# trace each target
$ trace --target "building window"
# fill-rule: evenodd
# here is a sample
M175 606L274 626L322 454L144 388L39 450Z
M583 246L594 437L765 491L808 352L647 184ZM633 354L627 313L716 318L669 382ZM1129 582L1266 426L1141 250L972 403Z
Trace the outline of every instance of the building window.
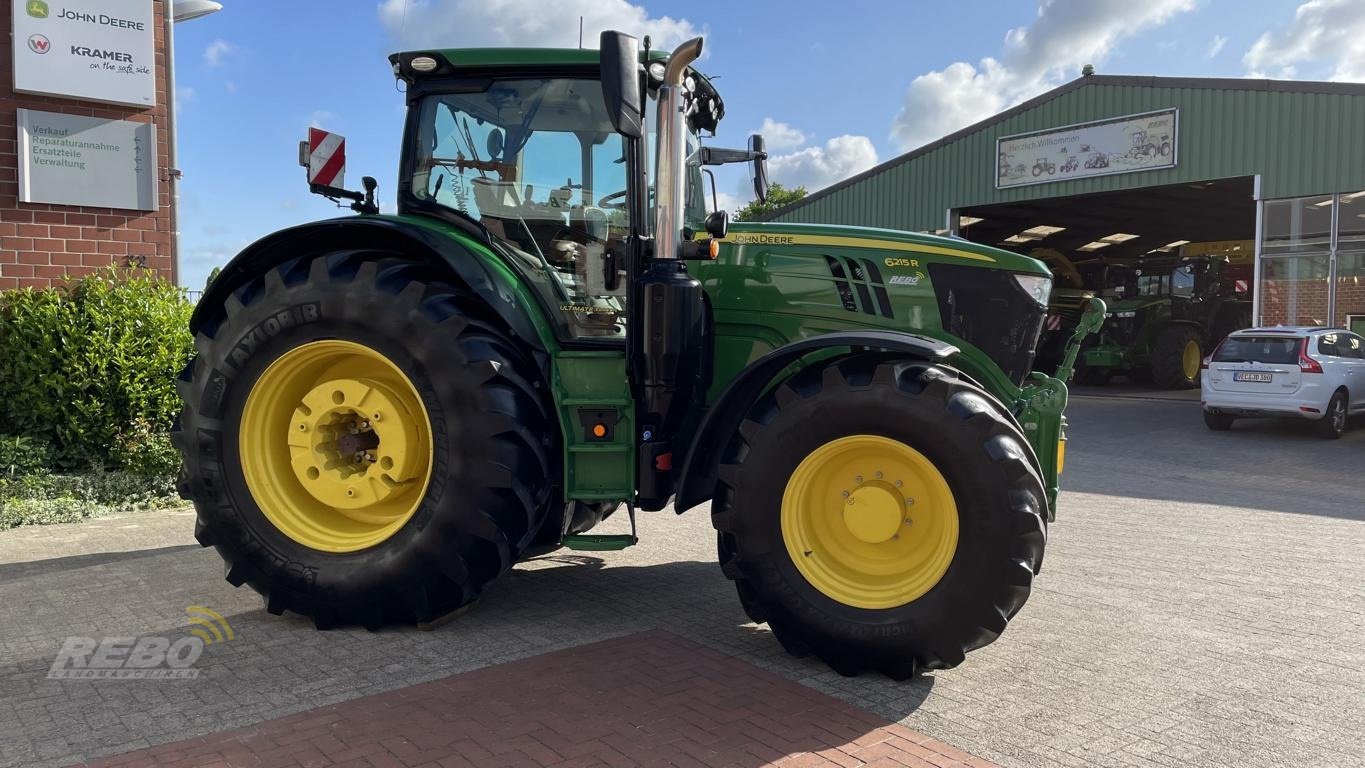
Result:
M1332 232L1333 195L1307 197L1264 202L1261 252L1263 257L1260 291L1261 322L1266 325L1327 325L1330 313L1331 236Z

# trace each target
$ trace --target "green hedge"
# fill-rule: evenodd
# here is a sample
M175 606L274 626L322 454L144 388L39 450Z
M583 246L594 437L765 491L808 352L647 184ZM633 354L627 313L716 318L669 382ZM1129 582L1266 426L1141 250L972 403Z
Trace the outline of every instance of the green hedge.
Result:
M24 289L0 293L0 401L0 434L23 437L51 447L52 453L44 462L59 470L128 469L162 475L177 462L165 437L180 407L173 380L194 353L188 322L192 309L179 288L144 270L107 269L47 290Z
M70 522L117 512L161 508L181 504L174 490L174 475L149 475L138 472L118 471L86 473L81 475L39 474L7 476L0 475L0 531L26 524L48 524Z

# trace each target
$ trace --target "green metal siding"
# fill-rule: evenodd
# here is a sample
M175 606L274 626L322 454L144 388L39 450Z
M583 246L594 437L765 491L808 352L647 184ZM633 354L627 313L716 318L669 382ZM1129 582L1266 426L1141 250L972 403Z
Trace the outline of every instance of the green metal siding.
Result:
M1067 89L1052 98L902 162L895 161L861 179L777 214L776 221L849 224L922 231L945 227L945 209L1261 174L1264 199L1365 190L1365 94L1210 87L1111 85L1094 82ZM1179 108L1178 165L1174 168L1118 174L995 190L996 138L1171 107Z

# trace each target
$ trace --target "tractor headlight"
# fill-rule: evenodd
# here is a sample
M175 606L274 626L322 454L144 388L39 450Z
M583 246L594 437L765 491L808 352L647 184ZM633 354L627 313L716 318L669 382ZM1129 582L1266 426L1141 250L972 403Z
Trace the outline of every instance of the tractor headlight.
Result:
M1041 306L1047 306L1049 300L1052 283L1050 278L1036 275L1014 274L1014 278L1023 290L1037 303Z

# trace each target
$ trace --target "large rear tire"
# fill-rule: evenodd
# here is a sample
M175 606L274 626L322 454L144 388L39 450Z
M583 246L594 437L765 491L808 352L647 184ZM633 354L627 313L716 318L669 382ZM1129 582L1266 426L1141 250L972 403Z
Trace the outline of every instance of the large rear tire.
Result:
M813 653L845 676L872 669L901 680L921 670L956 667L967 652L994 641L1026 600L1043 555L1046 534L1044 489L1031 449L1008 413L991 395L951 371L920 362L856 356L808 368L778 387L751 410L727 452L712 505L723 572L735 582L746 612L756 622L766 621L783 646L796 656Z
M1200 370L1203 354L1201 335L1195 328L1184 325L1170 325L1161 331L1151 356L1150 367L1154 384L1164 389L1189 389L1199 386Z
M420 264L374 252L344 252L286 262L237 289L196 334L197 357L180 377L185 406L176 439L186 462L181 491L197 508L196 538L225 558L227 581L258 590L272 614L289 610L312 617L319 629L341 624L378 625L436 619L471 602L517 560L554 505L555 431L533 364L479 301ZM382 394L385 407L372 405Z

